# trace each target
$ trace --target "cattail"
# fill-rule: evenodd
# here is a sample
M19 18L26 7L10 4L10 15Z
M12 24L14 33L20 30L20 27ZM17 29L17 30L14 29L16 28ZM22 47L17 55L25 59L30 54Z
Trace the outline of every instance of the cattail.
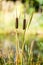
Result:
M16 16L16 28L18 28L18 18Z
M23 29L26 29L26 19L24 19L23 24Z
M25 6L24 13L24 18L23 25L23 29L26 29L26 8Z

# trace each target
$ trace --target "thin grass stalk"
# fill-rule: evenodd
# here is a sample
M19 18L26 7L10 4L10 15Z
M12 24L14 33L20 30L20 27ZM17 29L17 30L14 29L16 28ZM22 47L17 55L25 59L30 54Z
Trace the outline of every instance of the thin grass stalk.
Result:
M40 51L38 55L38 60L36 65L41 65L41 60ZM39 48L39 50L40 50L40 49Z
M31 62L33 58L33 52L32 53L33 45L34 45L34 39L31 44L31 42L30 53L29 53L29 60L31 60L30 62L30 64L32 64L32 62ZM32 56L31 55L32 55ZM31 57L31 58L30 58Z
M27 65L28 65L28 43L27 45Z

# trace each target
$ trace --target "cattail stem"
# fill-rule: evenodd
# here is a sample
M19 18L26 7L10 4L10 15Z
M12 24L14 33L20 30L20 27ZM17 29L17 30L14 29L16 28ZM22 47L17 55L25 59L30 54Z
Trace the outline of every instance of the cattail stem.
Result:
M28 43L27 45L27 65L28 65Z

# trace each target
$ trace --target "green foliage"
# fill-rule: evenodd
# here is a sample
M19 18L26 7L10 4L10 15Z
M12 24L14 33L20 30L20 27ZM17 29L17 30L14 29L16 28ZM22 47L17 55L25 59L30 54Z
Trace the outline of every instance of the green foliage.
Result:
M41 4L43 4L43 0L35 0Z

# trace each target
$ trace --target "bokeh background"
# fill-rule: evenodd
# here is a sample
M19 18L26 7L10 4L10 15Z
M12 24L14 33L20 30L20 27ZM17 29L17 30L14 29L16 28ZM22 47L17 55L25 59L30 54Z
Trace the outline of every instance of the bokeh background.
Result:
M0 0L0 65L43 65L43 0Z

